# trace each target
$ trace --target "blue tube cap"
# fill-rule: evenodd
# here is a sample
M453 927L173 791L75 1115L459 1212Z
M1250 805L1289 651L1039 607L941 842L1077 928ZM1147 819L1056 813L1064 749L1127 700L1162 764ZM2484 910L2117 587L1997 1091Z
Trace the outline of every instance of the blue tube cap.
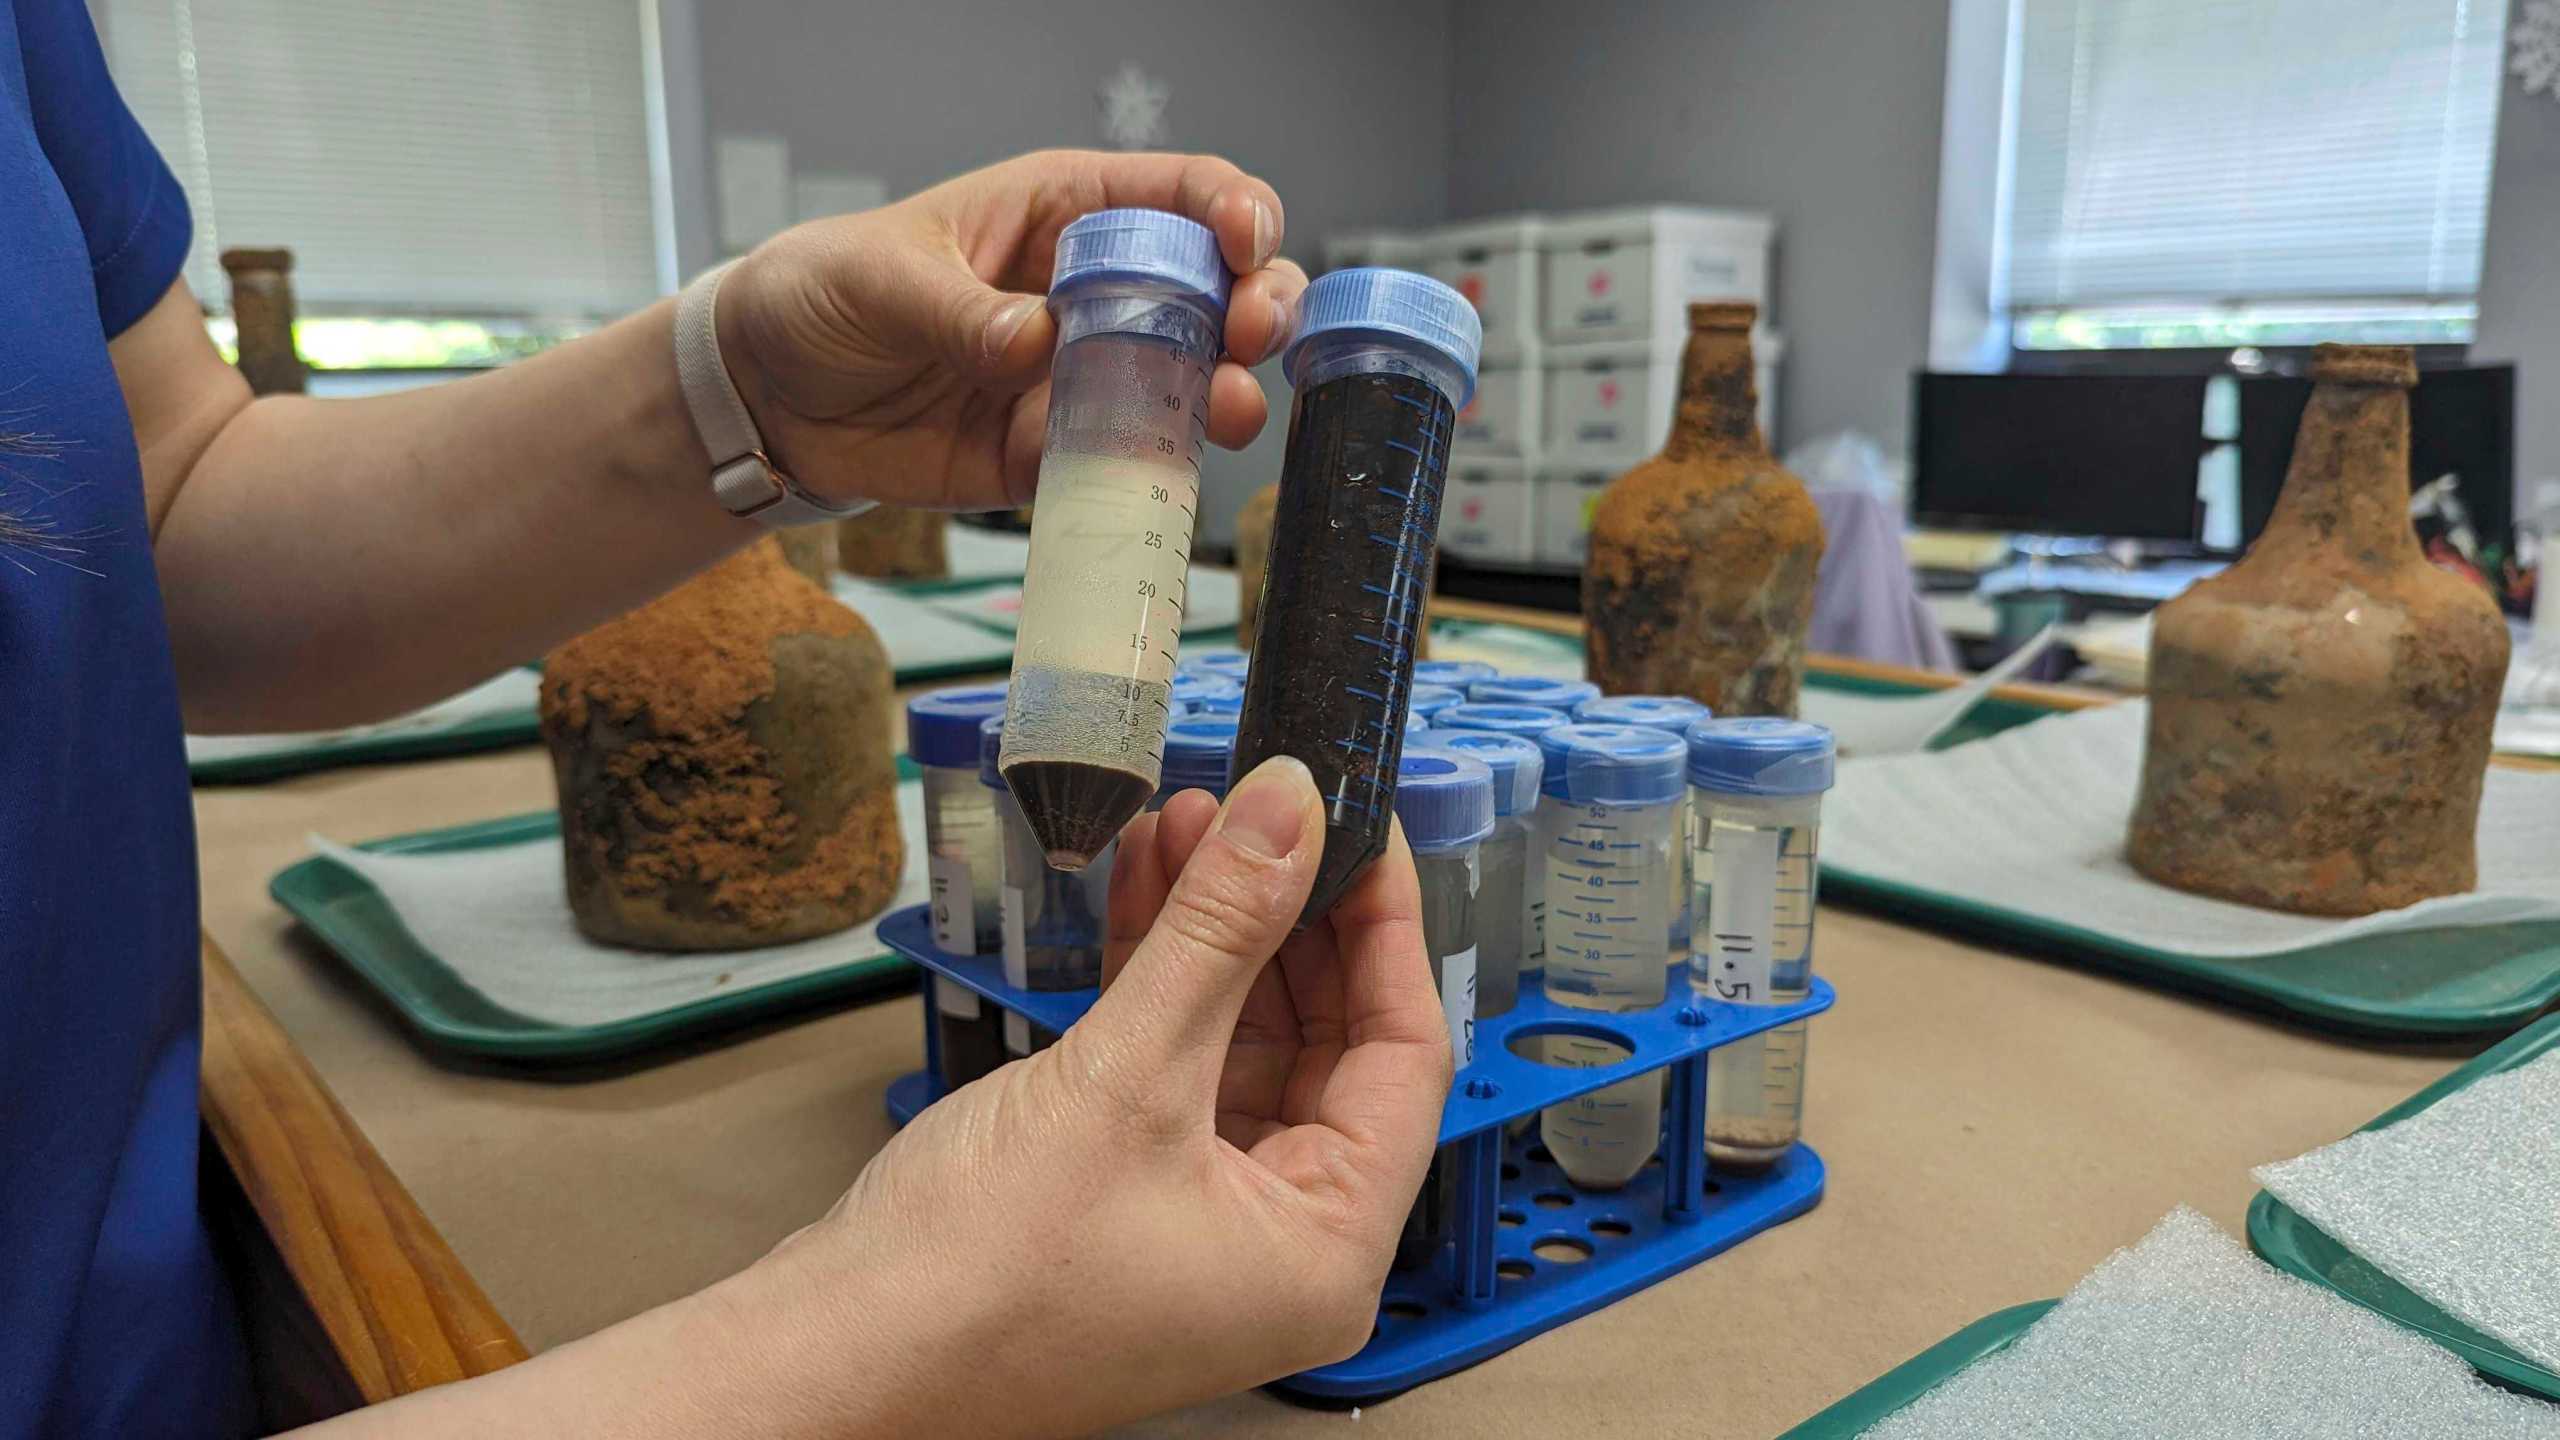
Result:
M988 788L1002 790L1007 788L998 768L1004 722L1004 715L998 714L983 721L980 727L978 773L982 785Z
M1513 734L1434 728L1412 738L1412 745L1466 755L1485 763L1493 777L1494 815L1504 817L1527 814L1536 808L1544 766L1542 754L1534 740Z
M1003 714L1007 692L1003 686L966 686L933 691L910 700L907 711L908 752L919 765L975 769L979 763L980 723L989 716Z
M1455 704L1462 703L1466 697L1458 689L1442 685L1417 683L1411 690L1409 700L1409 712L1428 718Z
M1171 700L1191 712L1216 711L1231 713L1241 709L1242 687L1237 680L1209 671L1204 670L1176 674L1171 685ZM1217 703L1222 700L1232 702L1223 706Z
M1624 725L1663 730L1684 736L1691 725L1712 717L1708 707L1690 698L1678 696L1622 695L1601 697L1584 701L1573 712L1576 723Z
M1415 683L1446 686L1463 690L1477 680L1497 678L1499 673L1493 665L1479 661L1444 659L1422 659L1415 662L1413 676Z
M1836 747L1832 732L1826 726L1770 716L1704 720L1690 727L1686 735L1688 780L1699 788L1722 793L1770 796L1802 796L1826 792L1834 783Z
M1435 728L1480 731L1519 735L1531 739L1551 728L1571 723L1571 718L1565 711L1536 705L1481 703L1470 701L1441 710L1433 719Z
M1468 700L1481 703L1541 706L1570 714L1578 705L1599 697L1601 692L1598 686L1586 681L1561 680L1534 676L1513 676L1477 681L1468 687Z
M1408 739L1423 732L1431 727L1431 720L1418 711L1408 709L1403 733Z
M1068 224L1058 237L1050 292L1054 295L1075 285L1099 281L1150 282L1168 285L1197 296L1223 312L1233 280L1221 256L1216 235L1204 225L1168 212L1139 207L1094 211Z
M1238 731L1238 717L1231 714L1193 714L1171 722L1167 727L1159 789L1161 795L1188 788L1201 788L1223 798L1230 786L1229 772Z
M1380 267L1354 267L1330 271L1309 285L1301 296L1298 333L1283 358L1291 375L1297 374L1298 357L1309 342L1329 333L1362 332L1399 338L1432 350L1464 372L1466 392L1459 405L1473 396L1482 346L1481 321L1472 303L1448 285L1409 271Z
M1484 762L1454 751L1412 745L1400 757L1394 807L1410 847L1419 854L1440 853L1476 844L1491 833L1495 818L1493 773Z
M1243 651L1230 647L1207 647L1183 655L1177 667L1177 673L1206 674L1221 676L1242 683L1249 669L1250 657Z
M1681 738L1663 731L1631 726L1568 724L1550 729L1537 737L1543 760L1542 793L1571 803L1624 806L1667 804L1682 799L1688 748Z

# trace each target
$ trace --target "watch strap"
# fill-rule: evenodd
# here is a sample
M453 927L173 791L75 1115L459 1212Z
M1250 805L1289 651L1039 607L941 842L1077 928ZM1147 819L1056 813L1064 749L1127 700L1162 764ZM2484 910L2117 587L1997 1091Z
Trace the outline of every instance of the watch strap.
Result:
M717 292L734 260L705 271L685 287L678 300L674 323L674 351L680 387L698 434L712 460L711 487L718 502L731 513L777 529L850 517L871 509L874 502L829 503L809 493L768 456L762 438L721 357L716 330Z

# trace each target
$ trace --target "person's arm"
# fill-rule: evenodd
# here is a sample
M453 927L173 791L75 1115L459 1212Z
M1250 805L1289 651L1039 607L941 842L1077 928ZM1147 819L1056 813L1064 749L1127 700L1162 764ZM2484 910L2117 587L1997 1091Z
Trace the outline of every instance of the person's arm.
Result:
M733 1279L511 1369L346 1415L314 1430L322 1437L694 1437L1040 1436L1084 1433L1347 1357L1367 1341L1398 1230L1420 1187L1452 1072L1446 1027L1422 949L1418 881L1399 830L1386 855L1323 922L1292 934L1323 849L1324 807L1303 764L1278 758L1246 777L1222 808L1190 791L1126 831L1113 877L1107 979L1100 1001L1054 1046L948 1095L923 1112L864 1169L836 1209Z
M199 731L320 727L379 717L437 699L645 600L762 531L721 511L708 493L709 462L676 387L669 301L505 370L454 383L366 399L251 398L208 341L183 282L110 346L142 449L158 563L188 722ZM1027 497L1037 465L1054 328L1041 305L1058 231L1077 215L1115 204L1172 208L1213 227L1238 281L1226 333L1232 355L1258 361L1282 342L1303 274L1277 257L1281 213L1270 187L1213 158L1052 152L1003 163L874 211L800 226L757 248L723 283L717 319L725 360L779 464L819 495L951 508L997 508ZM1232 447L1251 439L1265 416L1259 386L1231 359L1212 382L1210 438Z

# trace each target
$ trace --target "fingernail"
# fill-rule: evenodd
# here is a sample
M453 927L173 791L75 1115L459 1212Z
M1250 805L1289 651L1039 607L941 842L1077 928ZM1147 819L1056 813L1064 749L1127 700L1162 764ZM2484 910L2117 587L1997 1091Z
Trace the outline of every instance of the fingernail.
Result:
M1011 342L1023 326L1040 308L1044 302L1040 297L1024 296L1000 307L988 320L982 342L984 360L991 366L1000 362Z
M1291 340L1294 327L1293 306L1288 302L1275 295L1270 302L1272 307L1271 336L1265 352L1265 359L1280 354Z
M1300 842L1304 823L1303 795L1314 783L1306 765L1292 757L1280 756L1267 761L1253 771L1230 795L1220 822L1221 831L1252 852L1273 859L1291 855Z
M1267 264L1275 256L1278 242L1278 227L1277 216L1266 203L1256 198L1252 203L1254 226L1253 258L1257 269Z

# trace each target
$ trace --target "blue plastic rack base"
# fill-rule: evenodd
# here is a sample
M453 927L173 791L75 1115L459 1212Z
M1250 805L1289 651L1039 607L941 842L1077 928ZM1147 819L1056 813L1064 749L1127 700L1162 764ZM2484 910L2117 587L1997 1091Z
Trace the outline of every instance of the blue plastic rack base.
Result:
M1557 1005L1527 976L1512 1012L1476 1023L1476 1055L1444 1109L1440 1136L1454 1205L1451 1243L1428 1269L1390 1274L1372 1340L1351 1359L1274 1382L1283 1393L1331 1401L1363 1401L1391 1395L1480 1361L1674 1274L1819 1204L1826 1172L1817 1153L1798 1143L1768 1169L1748 1175L1709 1170L1703 1144L1708 1051L1830 1007L1834 991L1818 977L1805 1000L1782 1006L1749 1007L1698 1001L1676 975L1666 1002L1645 1012L1600 1013ZM1653 1069L1667 1071L1663 1141L1655 1157L1626 1188L1610 1192L1581 1189L1567 1180L1533 1132L1508 1136L1506 1121ZM1005 985L995 956L953 956L934 948L926 910L919 906L889 915L877 929L881 941L925 971L927 985L955 983L1061 1033L1092 1005L1096 991L1031 992ZM1514 1049L1547 1032L1605 1039L1631 1051L1624 1063L1591 1069L1558 1068L1525 1058ZM894 1080L887 1093L887 1112L903 1126L935 1098L940 1049L927 994L927 1069Z

